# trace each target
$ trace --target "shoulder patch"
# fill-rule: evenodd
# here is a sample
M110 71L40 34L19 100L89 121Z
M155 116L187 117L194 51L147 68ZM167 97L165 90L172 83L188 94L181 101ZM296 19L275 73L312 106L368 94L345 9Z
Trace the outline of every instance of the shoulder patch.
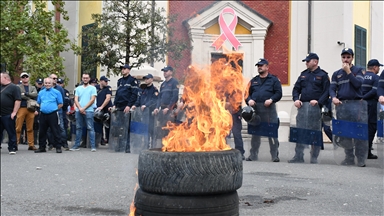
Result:
M112 91L112 88L109 88L109 91Z

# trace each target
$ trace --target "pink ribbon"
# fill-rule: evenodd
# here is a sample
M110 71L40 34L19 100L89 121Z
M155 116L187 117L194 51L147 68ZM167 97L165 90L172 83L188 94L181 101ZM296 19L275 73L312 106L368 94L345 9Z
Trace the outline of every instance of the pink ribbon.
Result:
M234 10L231 8L224 8L219 17L219 23L220 27L223 31L219 37L215 40L211 46L214 46L216 50L219 50L224 42L228 39L236 51L241 44L235 36L232 31L234 30L237 24L238 20ZM229 13L233 15L233 19L229 25L229 27L226 23L223 16L224 13Z

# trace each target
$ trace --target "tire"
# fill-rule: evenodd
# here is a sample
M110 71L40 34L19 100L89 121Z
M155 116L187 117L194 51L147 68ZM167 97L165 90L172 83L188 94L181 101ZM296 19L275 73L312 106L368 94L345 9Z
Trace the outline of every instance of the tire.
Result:
M239 199L236 191L226 194L199 196L185 196L163 195L148 193L138 189L136 193L134 201L136 209L135 215L150 216L174 216L179 215L186 216L190 215L209 216L235 216L239 215Z
M145 192L170 195L202 195L227 193L235 191L241 187L243 176L243 170L242 157L239 151L234 149L225 151L199 152L162 152L161 149L151 149L140 152L138 166L138 180L140 188Z

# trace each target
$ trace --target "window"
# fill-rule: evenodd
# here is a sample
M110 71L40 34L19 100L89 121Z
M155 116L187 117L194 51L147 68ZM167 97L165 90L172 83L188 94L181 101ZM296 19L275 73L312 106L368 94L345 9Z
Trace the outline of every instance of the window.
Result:
M86 66L85 64L91 61L85 61L85 59L89 56L86 54L82 54L81 57L81 75L86 72L89 73L91 78L95 78L97 73L97 64L95 63L91 65ZM88 46L88 37L83 35L82 38L82 49L83 49ZM86 31L87 29L92 28L95 24L96 23L92 23L87 25L82 26L82 32ZM97 54L93 54L95 55L94 57L95 59Z
M365 68L366 66L367 61L366 60L366 49L367 45L366 40L366 29L363 28L357 25L355 25L355 55L354 57L355 61L355 65L358 66Z

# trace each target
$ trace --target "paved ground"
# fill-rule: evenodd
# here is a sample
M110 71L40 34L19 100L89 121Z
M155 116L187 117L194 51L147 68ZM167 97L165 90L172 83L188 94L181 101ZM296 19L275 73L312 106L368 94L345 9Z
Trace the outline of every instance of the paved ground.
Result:
M21 145L16 156L9 156L4 143L1 153L1 215L127 215L134 196L134 191L137 181L136 171L138 154L112 153L105 146L101 146L96 153L86 149L76 152L65 152L57 155L54 150L47 153L37 154L27 150L27 146ZM292 143L280 143L280 163L270 163L268 144L263 142L260 151L264 153L260 155L259 161L251 162L244 161L244 172L243 185L238 191L240 202L240 215L384 215L383 190L383 171L380 167L379 160L369 160L365 168L354 166L339 166L334 161L332 145L327 144L321 153L320 164L290 164L286 161L292 157L293 152ZM249 143L245 142L245 149L249 150Z

